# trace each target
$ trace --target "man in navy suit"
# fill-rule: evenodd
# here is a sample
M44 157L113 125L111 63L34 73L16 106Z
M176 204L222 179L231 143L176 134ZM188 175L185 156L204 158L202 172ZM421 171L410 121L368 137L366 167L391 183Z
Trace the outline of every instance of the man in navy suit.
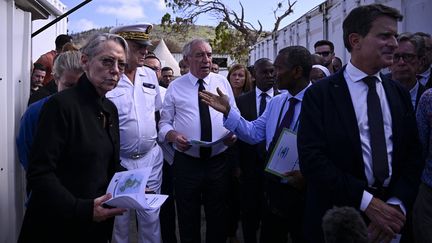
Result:
M322 217L326 211L334 206L350 206L362 211L368 226L369 235L371 242L388 242L400 232L405 223L406 211L411 209L418 187L421 167L420 148L414 114L408 92L398 84L380 76L380 70L392 64L394 52L398 46L396 38L397 32L397 22L402 20L402 15L396 9L379 4L372 4L358 7L352 10L343 22L343 35L345 47L351 54L351 60L341 71L313 85L307 90L303 100L298 137L298 148L301 171L307 182L307 192L304 227L308 242L324 242L321 227Z

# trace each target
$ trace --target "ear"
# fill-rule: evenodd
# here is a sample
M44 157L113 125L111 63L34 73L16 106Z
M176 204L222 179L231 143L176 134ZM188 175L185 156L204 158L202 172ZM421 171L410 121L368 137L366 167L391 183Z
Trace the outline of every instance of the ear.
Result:
M83 66L87 66L87 65L89 61L89 59L87 55L86 54L82 54L81 57L81 63Z
M356 33L353 33L349 34L348 38L350 45L351 46L353 50L357 48L361 47L361 43L362 37L360 34Z
M190 67L190 61L189 63L190 56L183 56L183 60L184 60L186 65L189 67Z
M292 69L293 75L296 80L301 78L303 75L303 68L301 66L297 66Z

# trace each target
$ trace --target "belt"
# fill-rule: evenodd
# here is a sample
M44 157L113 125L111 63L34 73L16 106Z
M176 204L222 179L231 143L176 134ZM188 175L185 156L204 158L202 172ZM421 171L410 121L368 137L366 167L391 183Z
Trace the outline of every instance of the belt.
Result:
M153 148L157 145L156 141L153 146L147 151L142 153L137 153L129 155L126 155L125 157L136 160L137 159L139 159L143 157Z

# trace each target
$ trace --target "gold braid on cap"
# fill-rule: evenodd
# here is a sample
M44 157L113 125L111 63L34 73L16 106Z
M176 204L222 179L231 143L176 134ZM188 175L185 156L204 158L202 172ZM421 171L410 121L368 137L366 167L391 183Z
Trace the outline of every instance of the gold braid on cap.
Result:
M125 39L134 40L149 40L149 35L143 32L136 32L129 31L125 32L120 32L117 34L121 36Z

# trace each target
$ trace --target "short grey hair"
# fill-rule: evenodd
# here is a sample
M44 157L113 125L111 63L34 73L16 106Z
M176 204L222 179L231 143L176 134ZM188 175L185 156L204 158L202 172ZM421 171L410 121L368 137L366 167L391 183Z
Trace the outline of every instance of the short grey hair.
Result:
M127 56L128 50L128 45L125 39L122 37L116 34L104 33L99 33L90 37L87 42L81 49L82 54L84 54L91 58L97 55L104 50L101 47L104 42L111 40L119 44L123 47L124 51Z
M211 46L207 40L201 38L197 38L190 41L183 47L183 57L186 57L191 55L192 50L192 46L197 45L195 44L203 43L207 44L211 48Z
M81 54L79 51L67 51L62 53L61 53L55 58L53 66L52 73L55 79L58 80L62 76L65 71L70 71L83 72L83 69L80 62Z
M401 33L397 38L398 43L406 41L408 41L413 44L417 56L420 57L424 55L426 50L425 49L425 42L424 38L419 35L417 35L407 32L403 33Z

